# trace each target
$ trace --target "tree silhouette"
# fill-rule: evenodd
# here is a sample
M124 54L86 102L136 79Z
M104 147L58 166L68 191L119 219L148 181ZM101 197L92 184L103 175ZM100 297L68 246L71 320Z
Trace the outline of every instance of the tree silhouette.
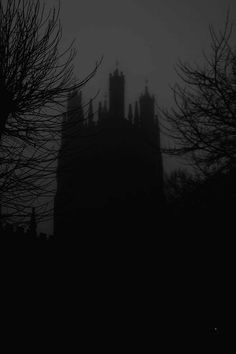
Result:
M187 157L190 163L205 175L215 174L217 172L226 172L236 165L236 53L231 44L232 30L232 26L229 21L229 14L225 22L224 30L216 33L214 29L210 26L211 46L209 54L204 54L205 64L201 66L193 66L180 62L177 64L177 73L183 84L176 84L173 88L173 92L175 103L173 110L162 110L164 118L167 123L165 127L168 135L174 140L174 146L165 150L168 154L181 155Z
M0 0L0 92L1 102L0 125L0 204L7 212L2 213L2 217L10 217L14 216L21 217L29 216L32 208L40 196L47 197L52 191L52 176L55 172L57 155L59 146L62 120L62 114L68 94L75 90L80 90L94 75L99 65L97 62L93 71L81 81L75 80L73 76L73 63L76 53L73 42L65 50L61 52L62 38L62 29L59 18L60 6L52 8L47 14L45 4L38 0L8 0L6 4ZM44 213L45 206L43 201L37 213Z

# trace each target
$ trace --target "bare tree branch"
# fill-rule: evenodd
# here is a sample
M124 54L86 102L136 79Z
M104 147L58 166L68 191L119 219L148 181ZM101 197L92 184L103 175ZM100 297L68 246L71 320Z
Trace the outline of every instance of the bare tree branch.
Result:
M172 89L175 103L175 107L170 110L162 110L163 116L167 124L165 124L165 130L168 136L172 138L174 142L174 146L163 150L169 154L186 156L190 163L205 174L211 174L220 171L227 171L236 165L236 53L231 44L232 26L229 21L229 15L227 15L224 29L217 34L211 26L210 28L211 44L211 51L209 55L204 54L205 64L203 67L189 65L182 62L178 62L176 70L182 84L176 84Z
M73 71L73 63L76 53L73 42L65 51L61 52L62 29L59 18L60 12L60 6L53 8L46 14L45 4L38 0L8 0L6 4L0 0L0 95L1 99L0 128L0 205L8 210L8 215L25 217L30 211L29 207L34 205L39 197L45 197L54 192L55 184L52 177L55 176L58 151L59 152L62 121L62 114L65 110L68 94L76 90L81 90L86 83L94 76L102 60L95 64L94 70L81 81L74 80ZM49 202L43 202L39 208L42 212L41 218L48 217L48 211L43 212L45 205Z

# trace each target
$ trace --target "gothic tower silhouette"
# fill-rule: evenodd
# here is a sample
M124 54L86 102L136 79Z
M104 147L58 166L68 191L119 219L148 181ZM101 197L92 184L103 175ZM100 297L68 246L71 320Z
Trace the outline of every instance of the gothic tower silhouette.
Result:
M57 180L57 191L54 206L54 235L66 233L69 227L75 229L80 215L80 210L85 208L119 208L132 210L136 208L158 208L162 206L164 201L163 184L163 174L162 159L160 147L160 134L157 116L155 114L155 98L149 92L147 86L133 107L130 103L126 119L125 112L125 77L117 68L109 77L109 109L106 100L98 104L97 116L95 115L94 102L90 100L86 114L84 113L81 93L73 92L68 98L68 106L63 118L62 141L58 159Z
M109 111L110 117L114 119L114 118L121 119L125 117L125 79L123 73L119 73L118 68L117 68L113 74L110 74L109 79Z

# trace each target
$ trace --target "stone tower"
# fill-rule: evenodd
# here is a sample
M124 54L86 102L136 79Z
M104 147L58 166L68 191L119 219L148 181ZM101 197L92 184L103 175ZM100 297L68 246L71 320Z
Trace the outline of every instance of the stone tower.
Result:
M55 199L54 215L54 229L55 235L63 235L69 232L73 233L78 227L78 223L82 223L81 209L104 208L108 210L118 209L122 210L126 209L133 210L151 209L156 210L163 206L163 177L162 158L160 146L160 134L157 117L155 115L155 100L146 87L143 93L133 107L129 105L128 117L125 116L125 79L123 73L116 69L109 77L109 107L106 102L99 102L96 120L91 100L88 108L87 123L80 125L82 115L81 96L75 92L68 99L68 111L65 115L64 124L67 133L62 143L58 161L57 182L57 191Z
M124 76L122 72L119 73L118 67L113 74L110 74L109 81L109 113L111 118L114 118L121 119L125 117L125 80Z

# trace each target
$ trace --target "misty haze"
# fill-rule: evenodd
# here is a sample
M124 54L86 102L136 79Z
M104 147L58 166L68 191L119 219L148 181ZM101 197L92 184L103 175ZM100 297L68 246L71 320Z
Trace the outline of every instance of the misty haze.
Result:
M233 285L226 279L222 257L212 249L208 250L204 244L196 255L202 236L223 222L225 230L236 201L236 72L235 22L236 4L234 0L181 0L82 0L50 1L36 0L0 0L0 90L1 104L0 127L0 237L21 255L28 252L33 258L38 251L40 268L45 256L45 249L53 251L55 244L70 244L70 251L65 250L59 264L63 264L60 276L69 282L74 275L81 287L81 303L86 305L82 332L91 344L89 329L92 325L93 341L104 343L101 334L106 332L106 345L117 343L116 349L124 351L125 342L136 343L141 352L150 353L156 337L169 349L171 342L188 348L186 337L197 348L202 339L207 339L206 351L210 353L222 347L223 338L232 335L232 328L197 326L196 322L212 309L218 317L223 301L220 293L231 294ZM49 259L53 265L54 260L50 253Z

